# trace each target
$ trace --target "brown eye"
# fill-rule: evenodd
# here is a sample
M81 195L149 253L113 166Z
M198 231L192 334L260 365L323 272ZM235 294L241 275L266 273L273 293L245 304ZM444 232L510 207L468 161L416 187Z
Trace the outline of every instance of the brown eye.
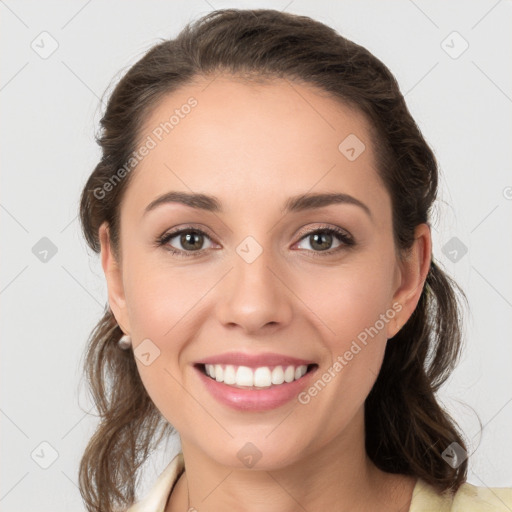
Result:
M203 247L206 240L210 240L209 236L201 230L188 228L166 234L158 239L158 245L163 246L172 253L182 256L194 255L192 254L185 254L188 253L196 253L201 252L209 247ZM175 241L172 244L171 241Z
M312 231L303 236L301 240L305 240L309 242L310 247L306 249L316 253L326 252L326 254L332 254L348 246L353 246L355 242L352 237L345 232L344 231L329 227L330 228L323 228ZM334 241L338 241L338 245L332 248Z
M185 232L179 235L179 240L182 247L186 250L200 250L202 246L204 241L204 237L201 233L194 231L188 231L190 232Z
M332 247L334 237L330 234L325 232L321 233L318 232L313 234L309 235L310 245L313 249L317 249L321 251L327 250Z

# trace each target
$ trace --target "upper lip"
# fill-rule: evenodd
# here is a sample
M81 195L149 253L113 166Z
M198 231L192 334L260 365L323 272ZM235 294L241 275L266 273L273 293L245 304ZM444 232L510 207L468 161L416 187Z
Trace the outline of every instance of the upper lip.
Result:
M249 354L238 352L227 352L229 353L220 354L209 357L196 362L197 365L206 364L222 364L238 366L245 366L254 368L266 366L280 366L290 365L297 366L315 364L314 361L302 359L280 354L267 352L259 354Z

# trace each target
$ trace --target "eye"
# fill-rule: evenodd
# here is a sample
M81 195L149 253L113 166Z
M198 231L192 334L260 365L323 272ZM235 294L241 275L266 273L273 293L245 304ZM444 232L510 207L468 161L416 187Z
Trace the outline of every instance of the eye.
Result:
M353 238L346 232L340 228L330 227L323 227L308 232L300 239L307 241L310 247L311 248L305 248L314 252L312 253L325 253L326 256L339 251L348 246L353 246L355 243ZM333 250L332 245L336 239L339 243ZM323 256L324 254L315 254L315 256Z
M156 239L156 246L162 246L173 254L179 257L192 257L201 254L208 249L212 247L211 237L202 230L194 227L186 227L181 229L169 232ZM315 256L327 256L337 252L345 248L355 245L355 241L349 233L337 227L321 227L316 229L300 233L301 237L301 244L303 240L308 241L310 248L305 248ZM208 247L203 247L205 240L209 240L211 245ZM332 245L334 241L338 241L338 245L333 250Z
M203 231L199 229L189 227L167 233L158 238L156 242L158 246L163 246L172 253L178 256L193 256L196 254L186 254L189 253L203 253L201 252L209 247L205 248L203 246L205 239L210 240L211 241L210 237ZM177 244L182 247L175 247L170 243L175 239L177 240L172 243Z

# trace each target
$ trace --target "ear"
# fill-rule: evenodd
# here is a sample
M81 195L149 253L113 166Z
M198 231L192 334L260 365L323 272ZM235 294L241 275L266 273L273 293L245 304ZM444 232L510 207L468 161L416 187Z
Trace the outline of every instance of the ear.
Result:
M399 259L396 275L396 287L393 298L394 309L397 311L394 324L388 323L389 327L388 338L392 338L408 320L416 308L422 293L427 275L430 268L432 247L430 227L425 223L416 226L414 237L415 238L412 246L403 259Z
M101 262L107 283L109 304L112 311L117 322L125 334L130 334L130 326L127 312L122 275L122 270L112 251L110 240L110 236L108 223L106 221L99 227L99 237L101 248Z

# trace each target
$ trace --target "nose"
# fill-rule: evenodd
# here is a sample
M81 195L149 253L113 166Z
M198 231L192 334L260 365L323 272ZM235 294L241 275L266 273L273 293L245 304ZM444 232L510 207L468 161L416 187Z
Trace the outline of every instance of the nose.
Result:
M253 262L248 262L236 253L233 258L233 267L223 281L219 291L217 307L217 318L226 327L238 326L247 334L256 334L263 330L277 329L288 324L292 316L292 305L291 300L293 296L286 284L286 278L280 270L269 250L264 250Z

